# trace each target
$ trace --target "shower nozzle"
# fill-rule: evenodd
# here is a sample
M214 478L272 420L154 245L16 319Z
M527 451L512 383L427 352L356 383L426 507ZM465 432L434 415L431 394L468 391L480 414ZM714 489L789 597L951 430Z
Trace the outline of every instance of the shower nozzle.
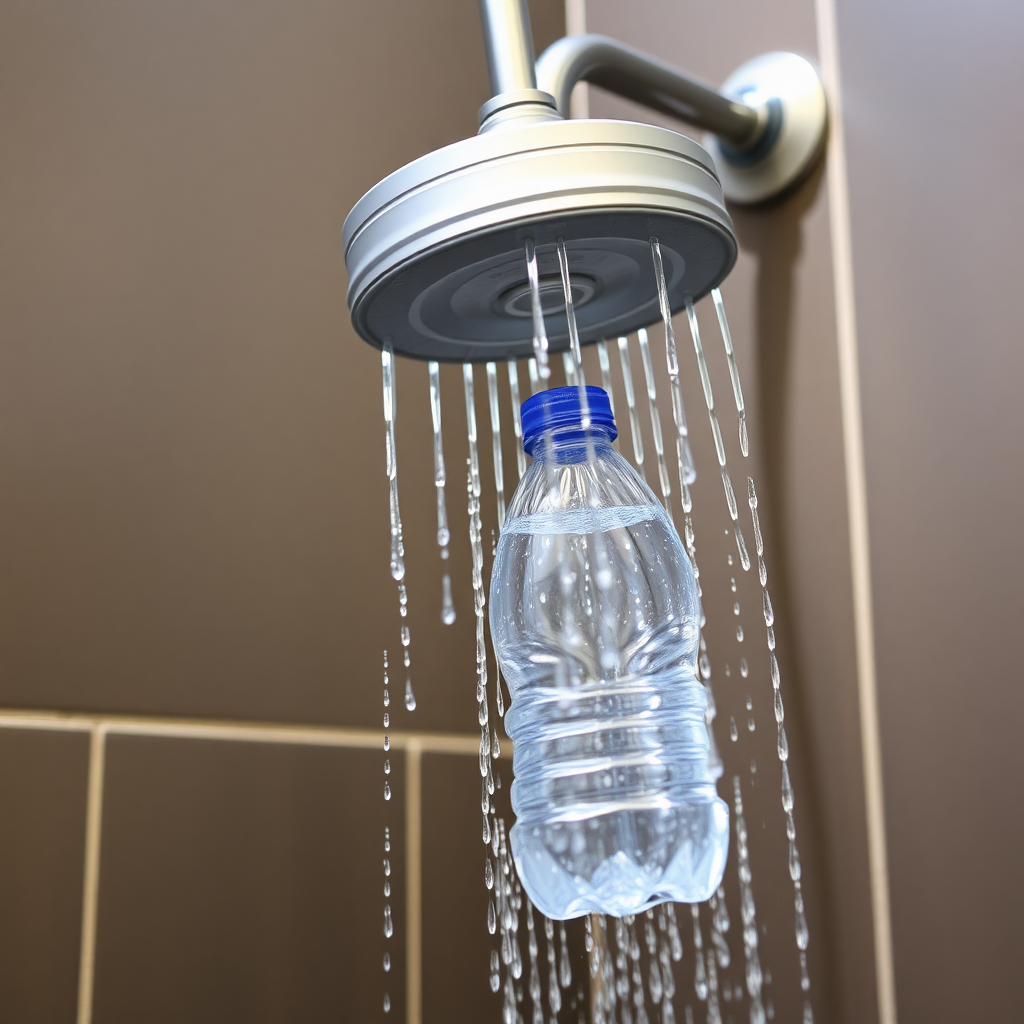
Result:
M563 240L570 264L569 277L581 343L627 334L661 318L649 240L659 238L671 309L676 311L723 282L738 252L725 197L750 203L779 193L805 173L821 148L825 122L824 92L811 65L793 54L770 54L743 66L718 94L665 64L602 36L567 37L549 48L534 67L524 0L480 0L494 97L482 107L479 134L414 160L373 187L345 218L344 243L353 324L362 337L379 348L389 342L397 354L437 361L475 362L529 356L534 346L524 250L528 240L536 247L545 325L552 352L567 349L569 340L556 247ZM565 120L562 115L575 82L586 79L715 132L707 151L689 138L662 127L614 120Z

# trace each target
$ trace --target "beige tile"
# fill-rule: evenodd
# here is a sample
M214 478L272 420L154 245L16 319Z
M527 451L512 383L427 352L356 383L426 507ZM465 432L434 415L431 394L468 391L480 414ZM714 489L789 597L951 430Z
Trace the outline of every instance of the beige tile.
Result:
M123 737L109 739L99 907L95 1009L95 1024L147 1022L309 1022L383 1019L382 1000L386 985L392 997L392 1021L405 1019L405 893L403 756L392 755L393 799L382 799L384 752ZM396 935L390 941L392 969L387 979L383 971L383 832L386 822L393 830L391 897Z
M89 736L82 734L0 729L0 1019L21 1024L71 1024L75 1018L78 987Z

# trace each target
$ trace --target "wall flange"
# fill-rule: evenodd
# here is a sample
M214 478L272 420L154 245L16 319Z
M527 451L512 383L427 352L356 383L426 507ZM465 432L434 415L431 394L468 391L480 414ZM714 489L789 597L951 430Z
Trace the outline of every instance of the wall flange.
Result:
M768 126L761 141L748 151L737 150L711 132L704 137L703 144L713 157L726 199L739 204L756 204L779 196L799 182L815 165L823 152L827 129L827 101L822 83L815 69L804 57L788 52L775 52L762 55L745 63L730 76L721 88L722 95L756 108L766 108L770 113Z

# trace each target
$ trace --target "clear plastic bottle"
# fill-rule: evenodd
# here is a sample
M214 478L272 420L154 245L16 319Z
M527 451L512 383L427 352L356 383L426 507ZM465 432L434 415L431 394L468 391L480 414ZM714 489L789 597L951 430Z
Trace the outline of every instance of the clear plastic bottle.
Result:
M622 917L663 901L698 902L710 898L722 879L728 848L728 809L714 789L721 770L706 727L707 694L695 672L701 611L692 568L675 529L649 487L610 444L617 435L607 395L601 388L586 387L586 409L581 409L581 389L570 387L537 393L522 408L524 447L534 458L512 498L498 545L491 583L490 610L493 642L513 699L504 723L514 742L512 850L522 883L536 906L548 917L565 920L594 910Z

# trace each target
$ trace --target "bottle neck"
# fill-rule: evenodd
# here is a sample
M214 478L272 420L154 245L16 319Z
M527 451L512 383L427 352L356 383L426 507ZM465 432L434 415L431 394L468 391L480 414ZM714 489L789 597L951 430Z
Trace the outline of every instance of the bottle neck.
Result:
M583 462L593 456L599 456L609 449L612 439L611 431L604 425L592 423L588 430L584 430L581 424L563 426L548 430L528 441L527 453L537 462L563 465Z

